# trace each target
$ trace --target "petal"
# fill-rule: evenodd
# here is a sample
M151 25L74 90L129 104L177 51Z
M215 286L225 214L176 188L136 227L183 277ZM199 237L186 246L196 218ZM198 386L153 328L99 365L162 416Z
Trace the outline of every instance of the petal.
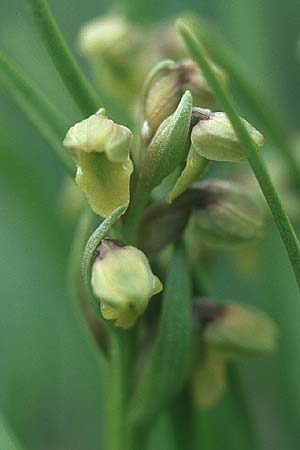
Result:
M89 203L94 212L103 217L107 217L112 211L123 204L129 203L130 194L129 185L130 177L133 170L133 165L129 157L126 162L118 163L109 161L104 153L89 153L81 152L78 161L78 169L76 177L76 181L78 185L85 193Z

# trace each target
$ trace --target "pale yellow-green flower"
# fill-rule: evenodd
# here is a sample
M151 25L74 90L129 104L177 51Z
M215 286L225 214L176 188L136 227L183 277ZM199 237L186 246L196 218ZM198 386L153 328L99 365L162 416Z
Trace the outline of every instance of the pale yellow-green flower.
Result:
M133 326L139 316L143 314L148 304L150 298L162 290L162 285L159 279L153 274L148 260L143 252L132 246L124 246L118 242L108 239L104 239L101 243L98 249L98 255L93 265L91 282L94 294L100 301L100 306L103 317L108 320L114 320L116 325L126 329Z
M129 188L130 177L133 170L133 165L130 158L130 151L132 143L132 132L126 127L115 123L106 116L104 110L101 110L71 127L64 140L64 145L67 150L71 152L76 162L77 166L76 182L85 193L89 203L93 210L102 217L106 217L115 209L121 205L129 203L129 199L130 195Z

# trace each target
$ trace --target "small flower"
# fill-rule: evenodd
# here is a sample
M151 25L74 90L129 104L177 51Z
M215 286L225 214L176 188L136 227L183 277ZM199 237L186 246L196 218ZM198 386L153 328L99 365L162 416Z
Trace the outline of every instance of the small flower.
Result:
M85 24L80 31L78 45L80 53L86 58L91 67L95 79L103 95L113 99L117 102L123 101L127 104L136 100L141 91L144 80L151 65L157 58L156 53L154 56L149 40L149 33L137 24L129 22L126 17L119 14L112 13L105 16L97 18Z
M238 162L246 160L246 156L227 116L221 112L213 112L208 109L194 107L192 113L192 122L193 126L191 134L191 144L187 157L185 166L175 185L168 196L168 201L171 202L182 193L196 180L205 172L212 160L217 161ZM258 150L263 144L264 140L263 135L250 124L246 120L242 120L256 147Z
M116 241L108 239L103 239L98 249L98 255L93 265L91 282L94 294L99 298L101 310L103 317L108 320L114 320L116 325L126 329L133 326L139 316L143 314L148 304L150 297L158 293L162 290L162 285L158 278L152 273L151 268L147 259L143 252L134 247L124 245Z
M129 202L129 182L133 167L130 157L130 151L132 143L132 132L126 127L115 123L106 116L103 109L71 127L64 140L64 146L73 156L77 165L77 170L76 181L79 186L85 193L92 209L101 216L106 217L115 209L119 206Z
M175 70L176 64L170 60L159 62L150 73L145 83L146 84L144 99L144 123L142 133L144 139L149 140L154 134L161 123L175 111L182 95L182 87L180 81L180 74L178 70Z
M246 156L238 139L234 131L230 121L226 114L222 112L212 112L204 119L202 119L193 127L191 135L191 141L193 146L199 155L209 160L233 162L237 162L246 160ZM242 119L243 123L251 137L257 149L258 149L263 145L264 141L263 135L244 119Z
M203 338L207 345L227 357L235 357L251 355L257 355L274 351L277 345L278 330L276 325L269 316L256 308L252 306L230 302L223 305L222 311L217 318L206 326L203 332Z
M217 102L215 96L202 72L198 67L193 60L189 59L183 59L177 63L181 73L181 78L182 84L184 89L188 89L191 91L193 98L193 105L201 105L202 108L214 108L217 106ZM225 86L227 83L227 77L224 71L217 66L217 65L210 61L210 65L216 75L221 83Z
M194 189L199 189L199 199L201 199L201 203L196 210L195 217L199 234L202 240L211 245L232 245L241 243L259 238L262 234L263 222L261 211L249 193L244 190L239 184L221 180L214 180L212 179L205 182L195 184Z
M202 73L193 61L188 59L184 59L175 63L170 60L163 61L157 64L150 73L145 83L144 106L144 122L142 132L143 137L146 141L150 139L163 121L173 113L176 109L183 93L187 90L191 92L194 104L200 104L203 108L216 106L216 102L213 93L210 89ZM222 70L214 65L214 70L220 79L225 82L225 77Z
M215 405L226 388L226 368L228 361L238 358L269 353L275 350L277 346L278 331L275 323L266 314L251 306L231 302L222 304L207 298L199 298L193 300L193 318L195 333L195 343L201 347L201 358L196 358L192 374L191 386L194 401L196 406L201 409L206 409Z
M136 39L137 30L123 16L110 14L109 15L97 18L85 24L81 29L79 35L79 40L78 44L79 50L83 55L89 59L98 58L96 57L103 56L117 58L128 53Z

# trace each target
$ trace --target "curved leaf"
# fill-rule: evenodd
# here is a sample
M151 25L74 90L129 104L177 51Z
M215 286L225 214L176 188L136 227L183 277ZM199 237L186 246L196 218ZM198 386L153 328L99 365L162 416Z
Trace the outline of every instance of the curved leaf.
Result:
M188 372L191 338L191 289L188 271L182 247L177 247L174 252L169 275L166 286L157 338L148 359L135 395L132 401L129 413L129 419L132 425L137 427L146 426L174 395L182 388Z
M83 253L82 262L82 276L86 287L89 294L89 298L90 302L98 316L102 321L102 316L100 312L99 302L94 296L92 292L90 283L91 277L91 272L92 266L95 256L96 250L101 240L106 236L108 232L111 228L116 222L124 213L126 211L127 205L122 205L113 211L98 227L93 233L90 237L86 245Z
M0 416L0 448L4 450L21 450L23 449L17 441L14 435L5 420L1 413Z

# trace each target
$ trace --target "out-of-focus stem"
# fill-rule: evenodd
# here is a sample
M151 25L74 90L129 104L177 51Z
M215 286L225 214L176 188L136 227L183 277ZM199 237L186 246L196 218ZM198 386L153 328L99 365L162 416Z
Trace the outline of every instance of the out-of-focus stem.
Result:
M101 103L97 95L82 71L67 45L49 8L46 0L23 0L36 26L57 70L74 100L85 117L97 111L100 107Z
M71 158L64 150L62 144L63 137L68 127L67 121L60 113L48 100L43 93L26 78L19 69L1 49L0 51L0 85L15 103L37 131L55 153L64 166L68 173L73 177L75 173L75 166Z

